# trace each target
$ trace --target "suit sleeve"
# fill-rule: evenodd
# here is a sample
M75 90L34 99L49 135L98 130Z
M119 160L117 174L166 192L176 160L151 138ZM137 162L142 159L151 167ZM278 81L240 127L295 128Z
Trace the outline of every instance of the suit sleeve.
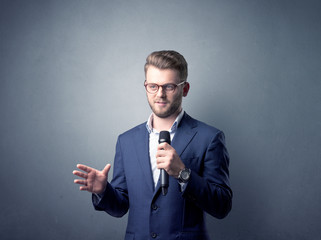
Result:
M208 213L213 216L220 219L225 217L230 212L232 205L232 191L229 184L229 158L227 150L225 146L225 141L223 132L218 132L207 147L206 152L203 158L203 170L199 173L197 173L192 170L190 179L183 193L183 196Z
M92 201L95 209L100 211L104 211L112 216L117 217L121 217L126 214L129 208L129 204L127 187L126 180L123 163L121 148L119 137L116 146L116 152L114 162L113 179L111 183L107 183L106 189L104 193L97 197L94 193L92 196Z

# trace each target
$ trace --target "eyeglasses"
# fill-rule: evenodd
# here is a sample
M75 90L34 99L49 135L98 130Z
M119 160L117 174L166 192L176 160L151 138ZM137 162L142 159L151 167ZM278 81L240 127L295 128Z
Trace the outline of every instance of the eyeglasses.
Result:
M178 84L171 83L169 84L160 85L153 83L146 83L146 81L145 81L144 85L147 92L152 94L157 93L160 87L162 87L163 90L168 93L171 93L175 91L177 87L181 85L186 83L186 81L182 82Z

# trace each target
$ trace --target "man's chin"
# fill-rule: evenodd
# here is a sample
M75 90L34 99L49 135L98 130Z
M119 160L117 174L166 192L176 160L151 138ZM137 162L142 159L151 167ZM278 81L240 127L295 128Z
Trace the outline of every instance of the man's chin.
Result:
M154 113L157 117L162 118L166 118L170 116L171 115L166 112L158 112L154 111Z
M158 117L164 119L169 117L173 115L177 112L177 108L176 110L173 108L159 108L156 106L152 106L150 105L151 108L154 114Z
M176 114L177 111L168 111L170 110L164 111L157 111L153 110L153 113L158 117L163 119L171 117L171 116Z

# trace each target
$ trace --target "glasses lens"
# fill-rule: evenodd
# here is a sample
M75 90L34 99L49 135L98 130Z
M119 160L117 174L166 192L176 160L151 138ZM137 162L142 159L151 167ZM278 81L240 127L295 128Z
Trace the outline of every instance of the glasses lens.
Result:
M167 84L162 87L164 88L166 92L171 92L175 90L176 86L177 85L171 84Z
M146 90L151 93L153 93L157 92L158 88L158 85L156 84L148 83L150 84L146 84Z
M146 87L147 92L152 93L156 93L159 89L159 87L162 87L163 90L167 92L174 92L177 86L179 86L185 83L186 82L183 82L179 84L172 84L158 85L154 83L149 83L145 84L145 89Z

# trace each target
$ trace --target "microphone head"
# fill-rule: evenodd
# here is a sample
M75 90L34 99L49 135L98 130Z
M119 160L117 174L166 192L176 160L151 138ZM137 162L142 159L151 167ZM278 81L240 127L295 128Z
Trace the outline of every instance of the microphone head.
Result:
M161 131L159 134L159 143L161 143L165 142L169 144L171 144L170 133L167 131Z

